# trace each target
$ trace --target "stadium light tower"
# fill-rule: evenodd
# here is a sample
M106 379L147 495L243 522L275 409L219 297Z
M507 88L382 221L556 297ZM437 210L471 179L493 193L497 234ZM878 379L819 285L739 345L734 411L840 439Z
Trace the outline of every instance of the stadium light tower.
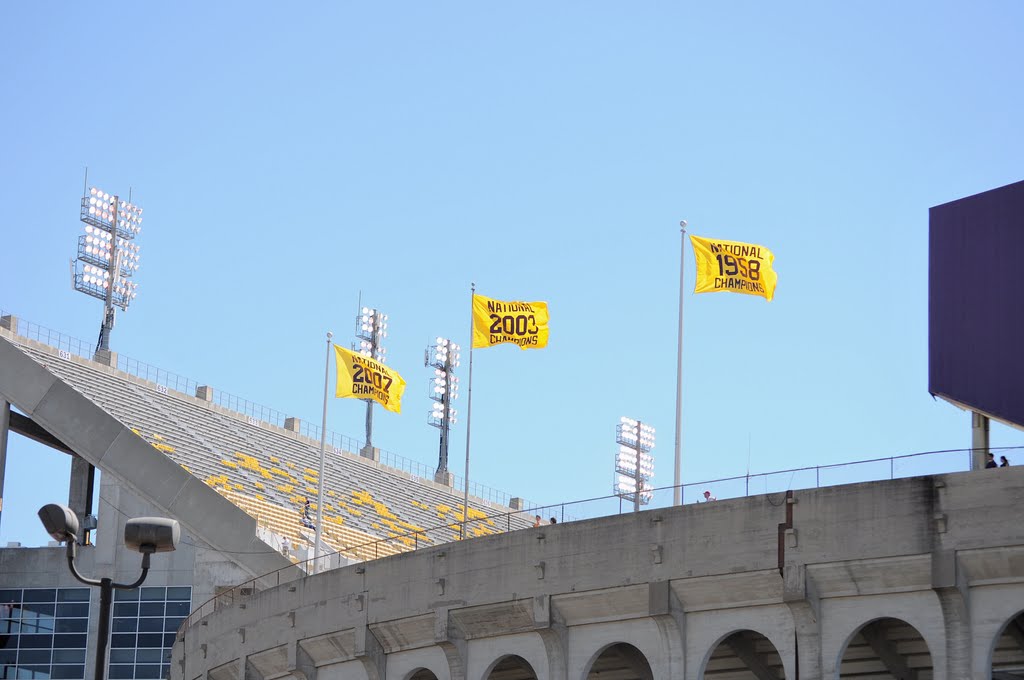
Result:
M128 201L121 201L118 196L109 194L93 186L82 198L80 220L85 223L84 234L79 236L77 258L72 261L72 283L75 290L104 301L104 312L96 352L108 352L110 335L115 323L115 306L125 312L136 295L137 284L129 280L138 269L140 247L133 241L141 229L142 209Z
M448 484L448 450L450 429L456 422L457 411L452 406L452 402L458 398L458 378L454 373L459 364L460 354L460 346L448 339L437 336L434 346L426 348L425 357L425 366L434 368L434 374L430 384L430 397L433 401L431 410L428 416L428 423L440 429L439 461L434 481Z
M356 329L355 336L360 342L351 346L354 350L383 364L386 363L386 350L383 346L383 341L387 336L388 316L373 308L362 307L356 318ZM373 458L372 435L373 399L365 399L366 407L365 434L366 441L363 455Z
M615 468L616 474L615 493L621 497L632 497L634 505L634 512L638 512L641 504L649 504L652 497L650 481L654 474L654 459L649 453L655 446L655 429L639 421L622 416L617 427L616 440L619 445Z

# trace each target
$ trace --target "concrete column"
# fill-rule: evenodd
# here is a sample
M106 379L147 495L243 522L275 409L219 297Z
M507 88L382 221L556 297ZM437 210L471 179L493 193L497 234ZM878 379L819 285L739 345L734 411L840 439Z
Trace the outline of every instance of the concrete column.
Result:
M116 368L117 366L117 353L109 350L98 350L94 353L93 360L96 362L109 367Z
M522 497L512 497L509 502L509 508L513 510L521 510L525 507L525 503Z
M18 319L12 315L5 315L0 318L0 327L10 331L16 335L18 331Z
M435 482L449 487L453 486L454 482L454 474L446 470L444 471L439 470L435 472L434 479Z
M972 412L971 416L972 420L972 441L971 470L985 469L986 455L990 450L989 435L990 425L989 418L978 412Z
M211 402L213 397L213 387L203 385L196 388L196 392L195 396L199 399L209 402Z
M6 400L0 399L0 517L2 517L4 488L9 427L10 415L10 404ZM4 317L5 319L10 317Z
M362 457L368 458L376 462L380 462L380 449L375 447L369 446L364 446L359 452Z
M284 429L294 432L299 432L300 428L300 419L296 417L289 417L285 419L284 425Z
M80 528L78 539L79 543L86 544L89 532L85 517L92 514L92 500L95 477L95 469L89 462L77 455L73 455L71 467L68 506L78 516Z

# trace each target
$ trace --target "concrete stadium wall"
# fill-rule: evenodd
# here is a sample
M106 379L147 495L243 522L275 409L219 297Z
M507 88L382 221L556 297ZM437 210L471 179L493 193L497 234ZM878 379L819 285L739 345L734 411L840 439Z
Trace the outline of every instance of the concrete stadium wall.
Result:
M632 644L645 656L654 678L700 679L713 649L732 632L748 629L765 636L776 648L787 678L836 678L846 645L864 624L883 617L897 618L917 628L931 655L935 679L988 678L994 639L1024 603L1024 469L1009 468L818 489L753 497L560 524L430 548L327 572L267 590L183 628L175 645L172 679L269 680L275 678L405 680L420 668L430 669L439 680L483 680L497 661L510 653L527 660L540 680L583 680L602 649L616 643Z

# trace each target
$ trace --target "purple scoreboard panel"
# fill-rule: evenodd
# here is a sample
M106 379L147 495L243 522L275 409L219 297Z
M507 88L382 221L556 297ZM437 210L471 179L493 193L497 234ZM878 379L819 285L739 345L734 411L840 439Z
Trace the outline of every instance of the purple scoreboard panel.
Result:
M929 392L995 419L1024 427L1024 185L1024 181L931 208L929 212Z

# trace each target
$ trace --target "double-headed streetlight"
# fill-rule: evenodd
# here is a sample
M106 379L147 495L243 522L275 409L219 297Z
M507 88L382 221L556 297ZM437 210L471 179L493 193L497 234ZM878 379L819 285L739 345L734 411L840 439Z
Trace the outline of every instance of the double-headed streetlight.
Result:
M616 430L616 441L619 445L615 468L616 474L615 493L621 497L632 498L634 506L634 512L638 512L641 504L649 504L652 498L650 481L654 474L654 459L649 453L655 446L655 429L639 421L622 416Z
M425 357L425 366L434 368L434 375L430 382L430 397L433 403L427 422L440 430L439 459L435 480L439 482L448 478L448 451L450 428L457 423L457 411L451 406L458 396L458 378L455 374L455 369L459 366L460 354L460 347L449 339L437 337L434 346L426 348Z
M111 195L93 186L82 198L80 220L85 223L84 234L79 236L77 258L72 261L72 279L74 289L104 301L104 311L96 352L109 351L109 340L115 319L115 306L125 311L136 296L137 284L130 280L139 265L139 246L133 241L141 230L142 209L128 201L121 201L117 195Z
M146 517L126 520L124 532L124 543L127 548L142 553L142 573L136 581L130 584L115 583L111 578L91 579L84 576L78 571L75 562L77 550L76 538L79 531L79 519L70 508L56 504L47 504L38 510L38 515L48 534L57 542L65 542L68 566L75 579L88 586L97 586L101 588L99 626L94 676L95 680L103 680L106 676L106 655L110 631L110 620L113 589L129 590L137 588L145 581L150 565L151 553L174 551L180 538L180 527L176 520L166 518Z
M353 345L353 350L382 364L386 363L386 350L383 346L383 341L387 336L388 316L376 309L366 307L362 307L356 318L356 327L355 336L359 343ZM372 457L372 433L373 399L365 399L366 407L365 432L365 455Z

